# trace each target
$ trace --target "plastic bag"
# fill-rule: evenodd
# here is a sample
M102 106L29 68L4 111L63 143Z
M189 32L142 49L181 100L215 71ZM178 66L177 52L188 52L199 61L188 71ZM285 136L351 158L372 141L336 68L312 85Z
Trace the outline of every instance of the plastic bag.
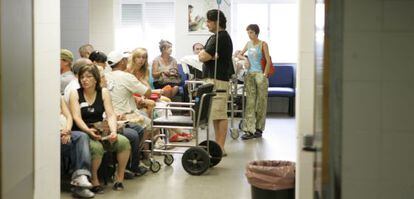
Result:
M292 188L295 186L295 163L287 161L273 161L269 160L267 161L253 161L248 164L246 168L246 172L245 174L247 178L249 183L253 186L263 189L268 190L280 190Z

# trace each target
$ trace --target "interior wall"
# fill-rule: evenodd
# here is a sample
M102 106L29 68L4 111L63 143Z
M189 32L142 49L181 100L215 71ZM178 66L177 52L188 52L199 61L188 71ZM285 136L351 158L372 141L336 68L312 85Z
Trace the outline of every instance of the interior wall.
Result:
M78 49L81 45L89 43L89 0L60 0L60 6L61 16L60 14L61 22L61 42L62 48L68 49L72 51L76 59L80 58L78 51Z
M306 152L302 150L303 135L314 135L314 114L315 78L315 47L314 43L315 33L315 1L299 1L299 56L297 68L296 106L297 120L297 153L298 151L296 170L296 198L303 199L313 199L313 183L314 177L313 172L314 154L310 152Z
M34 97L29 98L23 96L34 103L34 152L34 161L35 165L34 170L35 177L34 196L35 199L55 198L60 198L60 148L59 121L57 116L60 114L59 102L60 92L59 93L60 85L60 36L61 32L60 27L60 1L38 0L33 2L34 8L34 32L33 36L34 40L34 64L32 63L28 66L34 69L34 73L30 74L35 78L30 87L34 92ZM25 74L24 70L19 69L19 75ZM23 144L20 143L13 143L19 147Z
M342 122L343 126L342 193L342 198L362 198L366 199L397 198L412 198L414 194L413 172L414 162L412 155L414 148L414 124L413 120L414 106L414 55L414 12L414 2L401 0L371 1L344 1L343 78L343 105Z
M204 34L198 34L188 33L188 1L182 1L178 0L175 1L176 15L176 24L175 22L176 30L175 34L176 36L176 44L174 44L176 49L176 56L177 60L185 55L189 55L193 54L192 49L192 45L197 42L201 43L204 45L211 34L210 33ZM227 1L222 1L221 8L225 15L227 20L227 26L226 30L230 33L231 29L231 25L230 20L231 16L230 7L226 2L230 2L229 0Z
M104 0L106 1L98 0L89 0L89 42L93 45L95 49L98 49L102 51L107 54L112 51L115 47L115 18L114 14L115 10L115 4L119 0Z
M33 63L34 59L33 42L33 6L31 0L16 0L12 1L1 1L1 22L0 26L1 36L0 43L1 47L1 79L2 101L1 109L2 119L2 140L0 153L2 160L1 171L2 198L12 199L33 198L34 190L34 104L34 81L33 76L34 72Z

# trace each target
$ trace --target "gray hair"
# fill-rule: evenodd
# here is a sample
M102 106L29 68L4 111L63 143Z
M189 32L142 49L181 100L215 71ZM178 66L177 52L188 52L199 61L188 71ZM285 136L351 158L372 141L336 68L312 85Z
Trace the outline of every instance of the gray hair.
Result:
M91 60L86 58L80 58L76 60L73 65L72 70L75 75L77 75L78 74L80 69L84 66L89 65L93 65L93 64Z
M159 43L159 47L161 54L163 50L164 49L168 46L172 46L172 43L167 40L161 40Z

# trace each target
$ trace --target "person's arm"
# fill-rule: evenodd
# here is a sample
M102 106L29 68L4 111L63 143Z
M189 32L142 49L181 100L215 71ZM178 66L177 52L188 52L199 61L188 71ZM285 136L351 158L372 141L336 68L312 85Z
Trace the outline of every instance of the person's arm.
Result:
M150 87L141 82L137 77L131 74L129 75L127 75L123 78L125 78L124 86L131 92L135 94L136 93L146 97L147 98L149 98L152 92Z
M237 58L244 60L247 58L244 56L244 54L247 50L247 42L246 44L242 50L241 50L237 56Z
M210 60L213 60L213 56L206 51L207 50L202 50L198 55L200 61L202 62L206 62Z
M158 79L160 77L162 73L163 72L158 70L159 66L158 60L156 58L153 62L152 67L152 75L154 79Z
M110 138L109 138L111 142L115 142L117 138L117 124L116 115L113 109L111 97L109 92L106 88L102 88L102 97L104 105L105 110L106 118L107 119L110 131Z
M73 124L73 120L69 110L63 97L62 95L60 102L61 113L63 114L66 119L66 126L65 128L61 130L61 140L62 144L68 144L66 143L70 142L71 134L71 129Z
M70 96L70 101L69 99L70 106L70 110L72 114L73 118L73 120L76 124L81 130L82 131L89 134L93 139L98 140L102 137L101 136L97 134L97 130L93 128L89 128L82 118L80 109L79 98L77 90L72 90Z
M272 64L270 58L269 51L267 43L263 41L262 47L263 49L264 55L261 56L265 56L266 61L266 65L264 73L265 78L266 77L268 77L271 64Z

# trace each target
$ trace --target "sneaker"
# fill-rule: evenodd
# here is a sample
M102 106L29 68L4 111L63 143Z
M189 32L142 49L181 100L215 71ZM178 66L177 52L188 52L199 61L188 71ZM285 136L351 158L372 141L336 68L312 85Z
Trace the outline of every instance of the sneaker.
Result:
M93 192L86 188L78 187L74 187L72 190L74 196L78 198L92 198L96 195Z
M139 166L137 170L137 171L134 172L135 177L137 177L142 176L146 174L148 170L146 167L140 166Z
M255 138L254 134L249 132L247 132L241 136L242 141L243 140L246 140Z
M146 166L149 167L151 166L151 161L148 159L144 159L140 161Z
M88 188L88 189L93 187L93 186L89 181L86 175L80 175L74 179L69 183L72 185L78 187Z
M122 182L115 182L113 186L113 190L117 191L121 191L124 190L124 186L123 186Z
M254 136L256 138L261 138L262 137L262 133L263 133L260 129L256 129L256 133L255 131Z

